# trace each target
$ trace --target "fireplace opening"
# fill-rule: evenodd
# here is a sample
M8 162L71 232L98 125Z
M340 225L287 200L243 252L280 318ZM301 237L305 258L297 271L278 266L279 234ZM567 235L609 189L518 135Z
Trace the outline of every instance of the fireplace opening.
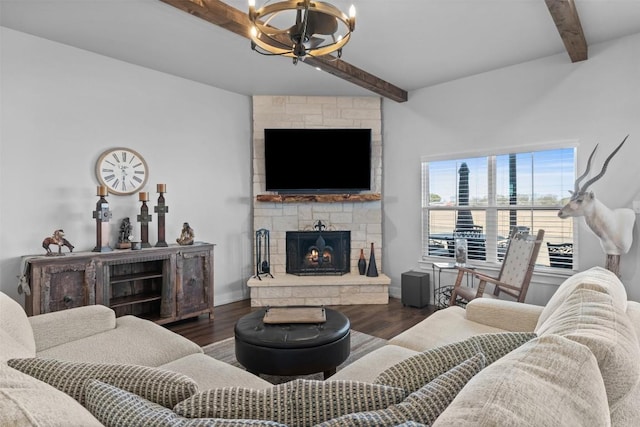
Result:
M298 275L342 275L350 272L350 231L286 231L286 273Z

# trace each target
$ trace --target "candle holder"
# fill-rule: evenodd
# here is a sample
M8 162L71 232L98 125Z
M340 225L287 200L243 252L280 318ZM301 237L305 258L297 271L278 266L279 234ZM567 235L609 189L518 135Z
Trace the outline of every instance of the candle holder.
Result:
M140 224L140 228L141 248L150 248L151 246L148 240L148 226L149 222L152 222L152 215L149 214L149 210L147 205L147 201L149 200L147 192L139 192L139 199L142 203L140 213L137 217L137 220Z
M113 251L109 245L109 235L110 225L109 221L112 216L112 213L109 209L109 204L105 198L107 195L107 190L106 186L97 186L97 194L100 198L96 205L96 209L93 213L93 216L96 220L96 246L93 250L93 252L108 252Z
M164 194L166 191L166 184L157 184L157 191L159 194L157 205L154 207L154 211L157 213L158 221L158 240L155 246L158 247L167 247L168 245L165 239L165 216L168 211L168 206L165 205L165 201Z

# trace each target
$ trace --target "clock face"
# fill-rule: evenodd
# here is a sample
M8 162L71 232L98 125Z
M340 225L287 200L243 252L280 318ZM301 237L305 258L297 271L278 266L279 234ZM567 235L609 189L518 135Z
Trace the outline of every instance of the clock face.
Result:
M148 167L145 161L140 154L131 149L125 148L114 148L108 150L101 154L96 164L96 174L99 182L107 187L109 192L116 195L125 195L132 194L141 190L146 184L148 177Z

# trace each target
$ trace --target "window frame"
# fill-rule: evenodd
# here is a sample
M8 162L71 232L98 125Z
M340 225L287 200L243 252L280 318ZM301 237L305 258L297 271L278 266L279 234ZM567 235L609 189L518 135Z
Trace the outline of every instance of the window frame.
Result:
M517 146L505 149L479 150L421 156L421 251L420 258L422 262L454 262L453 258L447 256L429 255L429 215L431 211L448 211L455 212L461 209L482 210L486 212L487 218L490 214L496 217L506 208L497 204L496 157L512 154L518 154L560 149L573 149L574 182L578 175L577 163L579 143L575 140L562 140L558 141ZM428 163L443 161L462 161L468 158L487 157L488 161L487 206L478 206L460 207L459 205L443 207L435 206L429 206L429 176ZM543 272L572 274L579 269L579 247L578 218L574 218L572 226L573 247L572 268L553 267L540 264L536 264L535 269ZM488 227L485 232L491 236L495 235L497 239L486 239L486 260L471 260L472 264L481 268L494 269L499 269L501 265L497 255L497 242L498 232L494 225L494 228ZM539 210L551 210L548 208L530 205L522 207L515 206L511 209L532 211ZM559 205L556 209L560 209L563 205Z

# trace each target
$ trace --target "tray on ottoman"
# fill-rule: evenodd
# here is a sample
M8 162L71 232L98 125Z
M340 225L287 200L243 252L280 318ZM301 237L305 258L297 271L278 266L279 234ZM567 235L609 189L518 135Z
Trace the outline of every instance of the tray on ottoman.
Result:
M266 324L302 323L322 323L326 322L326 313L324 307L312 307L302 306L300 307L281 307L267 308L262 321Z

